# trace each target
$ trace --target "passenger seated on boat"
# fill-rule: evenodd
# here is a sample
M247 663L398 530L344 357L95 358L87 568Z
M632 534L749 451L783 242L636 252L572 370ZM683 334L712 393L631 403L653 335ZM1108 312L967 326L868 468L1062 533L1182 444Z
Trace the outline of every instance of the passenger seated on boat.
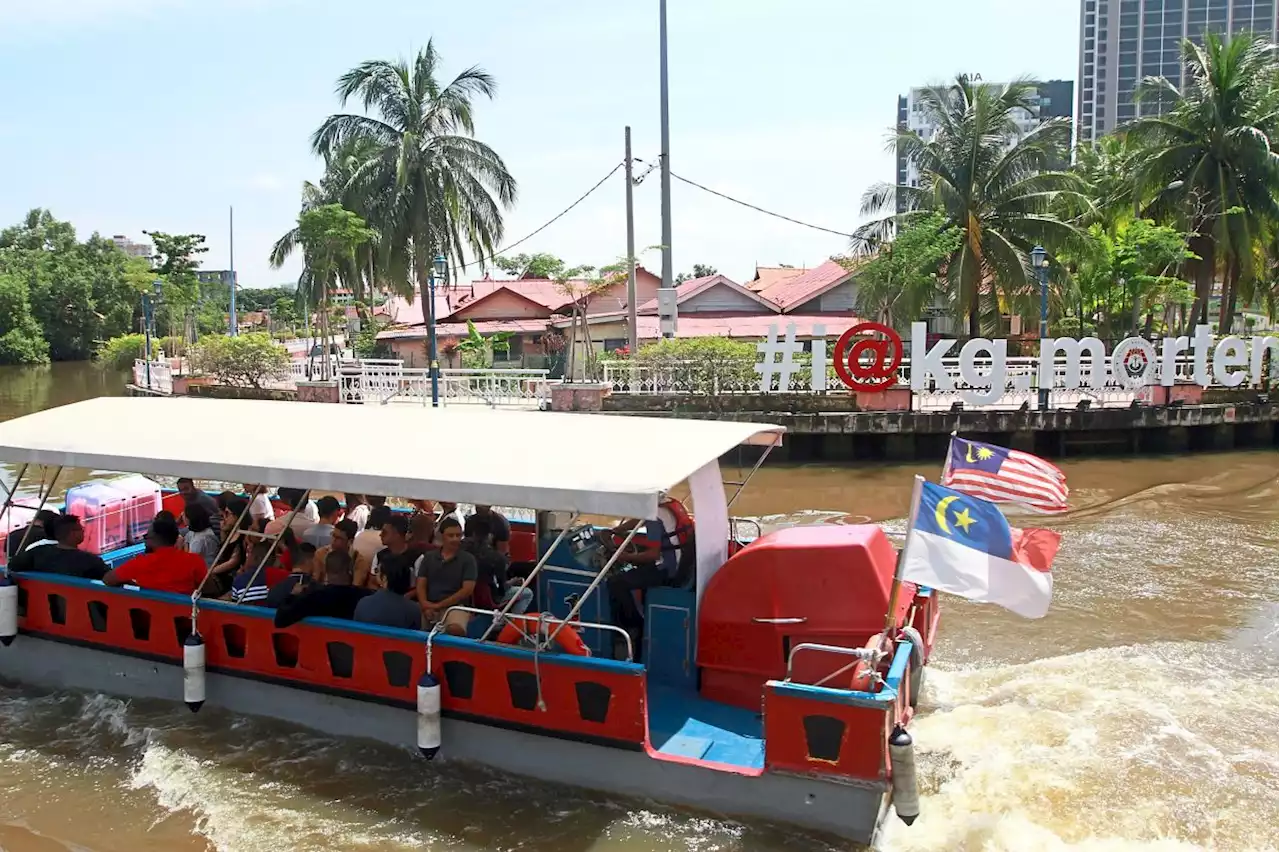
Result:
M444 501L438 501L439 513L435 519L436 531L434 543L437 547L443 545L441 526L446 519L451 518L457 521L461 530L463 523L463 518L461 514L458 510L458 504L454 502Z
M416 576L419 561L423 553L421 549L410 546L408 539L409 531L409 519L402 513L393 513L388 510L381 529L381 540L384 546L374 557L370 573L376 577L384 567L404 566L409 571L411 576ZM416 599L416 587L409 594Z
M252 526L252 518L244 513L248 502L245 498L234 496L226 500L222 512L222 528L225 544L220 544L221 554L219 561L213 566L209 587L205 590L213 597L223 597L229 592L236 572L247 560L250 537L241 534Z
M509 581L507 559L492 546L489 519L473 514L468 520L462 543L463 548L476 559L478 572L473 601L476 607L484 609L500 609L513 598L519 598L509 611L513 614L524 614L532 603L533 593L531 588L519 589L520 584Z
M56 543L25 551L14 557L10 564L10 570L54 573L96 580L102 579L110 568L99 556L79 549L85 535L80 519L74 515L64 514L55 517L51 524Z
M412 549L422 552L429 550L436 549L439 545L437 540L436 523L434 516L429 513L416 513L409 518L408 527L408 546Z
M318 522L312 525L300 534L300 540L312 543L318 548L329 546L331 534L336 523L342 518L342 507L338 500L330 495L324 495L317 503L319 518Z
M354 613L354 621L412 630L420 630L422 625L422 614L418 604L406 597L413 583L413 576L410 570L402 565L397 564L383 568L374 580L378 587L374 592L357 603Z
M208 572L203 560L197 555L178 548L179 528L173 519L157 517L153 522L147 536L150 552L140 554L106 573L102 581L109 586L135 585L144 589L190 595L202 585Z
M305 510L308 506L315 507L314 502L307 500L306 492L300 489L283 487L278 490L280 498L292 509L296 507L298 511L292 517L287 513L269 521L263 531L268 535L278 535L287 527L291 528L297 536L301 537L317 520L306 516Z
M247 483L243 485L244 491L250 501L249 514L260 531L270 521L275 519L275 512L268 495L268 490L266 486Z
M481 505L475 505L475 512L467 517L464 526L464 538L473 536L473 528L476 523L482 521L487 524L490 542L494 549L509 561L511 530L509 520L502 514L493 510L491 506Z
M357 527L357 534L365 529L368 523L371 507L366 503L363 495L352 493L344 493L344 519L353 521Z
M276 567L276 558L271 541L258 540L254 543L250 552L250 558L240 568L235 575L230 592L224 597L241 604L262 605L265 601L270 588L270 582L268 578L268 571Z
M352 587L352 561L349 554L331 552L326 558L325 565L326 572L324 585L305 590L300 583L287 599L277 608L273 623L279 628L288 627L308 617L325 617L350 620L360 600L373 593L369 590Z
M216 533L220 531L220 514L217 505L212 497L204 491L196 487L192 479L185 477L177 479L176 486L177 490L183 499L185 515L185 509L193 505L202 505L208 513L211 519L211 525Z
M626 565L623 570L615 571L607 581L614 623L629 631L635 638L642 634L644 619L641 608L637 604L635 593L651 588L670 585L677 579L685 546L679 543L680 528L675 512L664 502L658 509L658 518L644 522L643 537L638 534L617 561ZM605 540L611 544L627 535L640 521L628 521L605 533Z
M424 624L433 624L443 619L445 630L454 635L465 636L471 613L461 610L448 611L450 606L467 604L473 594L478 574L478 567L473 556L462 549L462 527L456 517L447 517L440 523L439 534L443 544L439 550L430 550L417 560L417 597L423 613Z
M350 553L353 560L353 585L363 588L378 589L371 576L372 560L353 550L352 543L357 534L355 521L344 519L337 522L331 531L329 540L315 551L315 556L312 562L312 577L318 581L323 581L324 571L324 561L330 552ZM304 540L303 544L310 544Z
M278 608L292 593L300 582L303 586L302 591L321 585L323 581L323 574L318 580L315 575L316 549L308 543L300 543L293 571L284 578L272 583L265 601L265 607Z
M392 509L384 504L371 509L368 522L364 530L358 532L353 541L352 551L362 555L372 563L375 557L384 546L382 539L382 528L392 515Z
M211 520L207 510L203 504L194 503L186 509L187 530L184 534L184 546L186 550L201 557L208 567L212 567L221 546L220 536L211 528Z
M9 534L6 543L6 555L10 561L17 557L20 549L30 551L40 547L51 547L57 544L53 531L53 522L59 517L58 513L45 509L40 509L29 525L25 528L15 530ZM24 547L23 543L23 537L27 539Z

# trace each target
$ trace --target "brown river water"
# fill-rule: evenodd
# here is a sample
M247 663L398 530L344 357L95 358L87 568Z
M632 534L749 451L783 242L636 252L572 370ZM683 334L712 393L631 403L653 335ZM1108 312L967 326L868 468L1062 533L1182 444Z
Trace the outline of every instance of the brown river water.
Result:
M1277 452L1065 461L1074 510L1048 523L1065 535L1055 570L1055 601L1048 617L1031 622L996 608L945 597L941 630L914 732L920 763L923 815L910 829L892 819L881 846L890 852L1154 852L1275 850L1280 843L1277 819L1278 750L1277 623ZM666 852L845 850L850 847L778 827L736 822L499 775L471 767L424 763L414 751L324 737L296 727L206 709L196 718L179 705L0 684L0 849L9 852L150 852L154 850L527 850L531 852ZM766 529L786 524L873 522L901 530L913 472L936 478L938 465L765 467L735 506L735 514L758 517ZM93 395L118 392L124 380L81 364L39 370L0 369L0 419Z

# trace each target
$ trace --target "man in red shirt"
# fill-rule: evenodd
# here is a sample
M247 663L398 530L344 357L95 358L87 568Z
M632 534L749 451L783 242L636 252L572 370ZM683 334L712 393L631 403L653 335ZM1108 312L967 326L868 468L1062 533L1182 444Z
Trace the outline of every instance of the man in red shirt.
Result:
M203 558L194 553L178 549L179 529L175 521L157 517L146 536L150 552L139 555L107 573L103 578L103 583L109 586L135 585L144 589L190 595L202 584L208 572Z

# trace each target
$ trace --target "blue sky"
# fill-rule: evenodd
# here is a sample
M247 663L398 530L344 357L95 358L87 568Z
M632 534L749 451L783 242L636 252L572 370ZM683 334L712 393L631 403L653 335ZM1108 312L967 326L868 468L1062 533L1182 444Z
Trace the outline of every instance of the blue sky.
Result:
M503 156L519 183L519 200L506 219L508 242L522 237L559 212L622 159L623 126L632 125L635 156L653 162L658 151L657 0L361 0L0 0L0 78L6 85L0 116L0 225L15 222L29 207L44 206L82 231L142 237L142 229L207 234L206 268L225 268L228 258L227 209L235 205L236 266L242 286L267 286L296 278L297 269L270 270L266 260L272 242L295 223L300 182L318 177L321 164L308 152L309 133L338 106L332 90L337 76L362 60L409 55L433 37L450 74L476 63L497 76L499 96L477 110L477 134ZM672 160L674 172L763 207L843 232L857 225L860 194L873 182L893 179L892 159L883 149L899 92L969 70L994 81L1022 74L1046 78L1076 78L1079 2L1072 0L669 0ZM756 265L814 265L844 248L844 239L769 218L674 182L673 255L678 272L701 261L742 282ZM574 264L610 264L625 252L623 182L617 175L586 202L517 251L549 251ZM657 172L636 189L637 246L660 243ZM652 251L641 262L657 271L661 259Z

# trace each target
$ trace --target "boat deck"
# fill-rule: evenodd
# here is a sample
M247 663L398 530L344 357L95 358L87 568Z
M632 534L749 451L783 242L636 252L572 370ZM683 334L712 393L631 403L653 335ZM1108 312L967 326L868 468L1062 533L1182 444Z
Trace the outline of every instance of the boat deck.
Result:
M652 747L659 754L691 761L723 764L753 770L764 770L763 717L750 711L707 700L690 691L656 683L650 678L647 687L649 736Z

